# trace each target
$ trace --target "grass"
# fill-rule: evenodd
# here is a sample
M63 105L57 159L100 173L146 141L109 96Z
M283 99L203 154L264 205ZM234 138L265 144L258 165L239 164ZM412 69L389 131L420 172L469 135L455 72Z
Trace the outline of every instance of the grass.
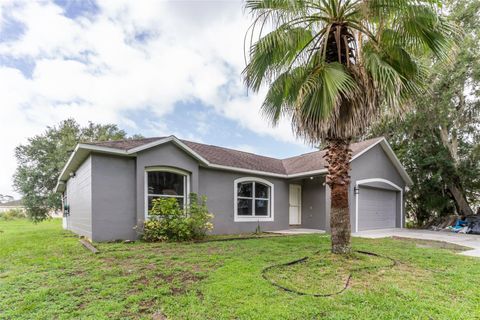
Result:
M301 293L313 295L332 295L342 291L351 277L368 281L373 269L384 270L390 268L394 262L386 258L368 255L355 252L349 255L336 255L332 254L327 250L312 254L307 260L291 265L282 265L269 268L265 273L266 278L272 282L284 288ZM362 278L366 274L368 276Z
M0 319L480 319L480 260L455 254L452 250L422 243L420 247L413 241L398 239L353 239L354 247L394 258L401 263L391 268L386 267L386 260L369 257L350 257L355 261L347 261L328 255L329 239L327 235L308 235L219 242L174 244L170 243L147 244L143 242L96 244L101 252L95 255L83 248L73 234L61 230L60 221L56 220L35 224L22 220L0 221ZM353 273L350 287L342 294L326 298L300 296L278 289L262 278L261 272L265 267L290 261L305 256L313 256L306 263L271 269L268 273L269 278L308 292L333 290L347 273L359 266L374 265L378 268Z

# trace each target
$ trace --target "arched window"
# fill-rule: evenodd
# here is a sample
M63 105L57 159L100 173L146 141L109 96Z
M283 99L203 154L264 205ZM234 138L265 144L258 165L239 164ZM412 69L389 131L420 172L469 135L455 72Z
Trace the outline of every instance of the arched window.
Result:
M148 216L148 212L152 207L152 201L157 198L176 198L182 207L186 205L187 198L189 190L189 175L185 172L177 169L165 167L156 167L154 168L148 168L145 173L145 188L146 186L145 194L146 216Z
M245 221L273 221L273 215L274 211L273 200L274 188L273 184L266 180L259 178L249 177L245 177L234 180L234 203L235 205L234 220L238 222Z

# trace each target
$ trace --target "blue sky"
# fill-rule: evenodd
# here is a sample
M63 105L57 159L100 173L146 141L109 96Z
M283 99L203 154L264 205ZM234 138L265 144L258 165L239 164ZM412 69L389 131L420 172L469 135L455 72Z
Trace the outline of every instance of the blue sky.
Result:
M145 136L161 136L173 134L181 138L282 158L312 150L293 136L288 121L282 121L275 129L261 117L259 110L266 90L257 94L247 93L241 79L241 72L245 65L243 53L243 37L250 21L239 1L149 1L107 0L98 2L90 0L20 1L3 0L0 4L0 96L2 116L0 120L1 152L0 193L18 195L11 189L12 175L15 169L14 148L31 136L42 132L47 125L53 125L66 118L74 118L79 122L115 123L131 134L139 133Z

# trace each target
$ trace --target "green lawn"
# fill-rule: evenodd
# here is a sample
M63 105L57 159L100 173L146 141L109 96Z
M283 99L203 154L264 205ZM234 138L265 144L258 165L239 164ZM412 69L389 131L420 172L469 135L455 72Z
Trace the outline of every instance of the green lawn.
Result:
M61 230L60 221L50 221L34 225L28 221L0 222L0 319L480 319L480 260L461 256L450 250L437 248L435 244L422 242L421 246L412 241L393 239L374 240L353 239L355 248L393 257L401 263L391 268L383 259L357 257L359 265L377 265L376 269L352 271L342 259L333 259L328 255L329 236L309 235L194 244L186 243L180 244L168 243L150 244L139 242L128 244L98 244L101 253L94 255L82 247L74 235ZM313 256L306 263L270 269L265 275L271 280L286 286L312 293L337 289L348 273L352 272L351 286L342 294L330 297L299 296L276 288L263 278L261 272L266 267L306 256Z

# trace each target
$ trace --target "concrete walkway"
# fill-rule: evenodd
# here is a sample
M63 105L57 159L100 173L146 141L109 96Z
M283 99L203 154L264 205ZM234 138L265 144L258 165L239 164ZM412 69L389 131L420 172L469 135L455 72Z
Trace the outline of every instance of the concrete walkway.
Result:
M476 257L480 257L480 235L463 234L459 234L451 232L408 229L400 229L386 229L363 231L351 234L352 236L357 237L376 239L376 238L395 237L411 238L414 239L429 240L446 242L466 247L472 248L472 250L463 251L459 254Z

